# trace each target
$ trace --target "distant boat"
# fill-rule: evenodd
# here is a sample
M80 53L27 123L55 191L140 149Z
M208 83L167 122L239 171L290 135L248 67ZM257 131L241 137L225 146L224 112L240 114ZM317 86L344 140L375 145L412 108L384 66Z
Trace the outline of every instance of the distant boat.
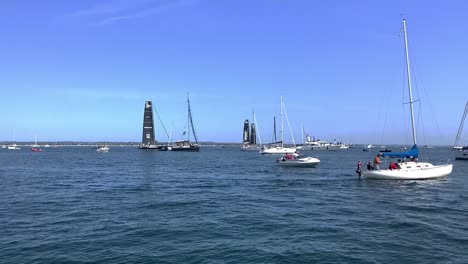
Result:
M15 137L16 133L14 128L13 143L13 144L7 146L7 149L10 150L21 150L21 148L16 144L15 139Z
M364 148L363 149L364 152L368 152L373 146L372 144L369 144Z
M261 149L261 141L259 136L258 136L260 144L257 144L257 128L256 124L257 124L255 115L254 111L252 111L253 117L253 122L252 122L249 127L249 121L247 118L244 122L243 137L243 143L241 147L242 152L243 151L260 151Z
M192 113L191 110L189 97L187 94L187 131L184 131L183 136L187 136L187 139L179 141L175 141L172 146L170 150L175 151L190 151L194 152L199 151L200 147L198 143L197 135L193 123ZM190 135L192 134L195 141L194 143L190 139Z
M31 150L33 152L42 152L42 149L34 147L32 147Z
M460 138L462 134L465 121L468 111L468 102L467 100L465 107L464 113L462 117L458 131L456 137L454 145L452 149L455 153L455 159L458 160L468 160L468 146L462 146L458 143L460 143Z
M291 154L296 152L296 148L295 146L292 148L284 147L283 142L284 137L283 134L283 119L284 105L282 97L281 98L280 106L281 126L280 135L281 139L279 143L279 145L271 146L263 146L261 151L259 152L262 154L284 154L288 153ZM291 134L292 139L294 146L294 139ZM289 124L289 120L288 125L290 128ZM276 139L276 134L275 137Z
M11 150L21 150L21 149L17 144L13 144L6 147L8 148L6 149Z
M37 144L37 135L35 135L35 143L32 145L30 146L34 148L38 148L41 146Z
M143 123L142 142L138 147L140 149L152 150L150 149L158 150L167 150L167 146L164 146L156 144L155 135L154 123L152 103L151 101L146 101L145 103Z
M452 172L453 164L435 165L428 162L421 162L417 161L419 152L418 150L416 138L416 131L414 123L413 103L414 103L412 96L408 50L406 27L406 22L403 18L404 41L405 43L406 65L409 99L409 104L412 128L413 136L413 147L408 152L388 152L381 155L392 158L400 158L404 161L399 160L396 164L396 169L367 170L363 172L359 170L355 171L361 176L368 179L395 180L418 180L438 178L449 175ZM404 160L406 159L411 159L408 161Z
M434 147L427 145L425 145L424 148L428 149L432 149Z
M106 145L98 145L96 149L97 152L107 152L109 151L109 147Z

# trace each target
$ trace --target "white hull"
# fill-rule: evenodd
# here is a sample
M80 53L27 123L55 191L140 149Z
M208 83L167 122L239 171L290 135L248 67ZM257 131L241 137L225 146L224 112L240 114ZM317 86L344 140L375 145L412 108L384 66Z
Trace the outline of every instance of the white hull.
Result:
M339 145L328 145L324 146L312 145L302 145L304 146L299 146L298 145L297 150L307 150L312 151L323 150L336 151L334 150L344 149L348 147L342 147Z
M368 179L391 180L416 180L433 179L447 176L452 172L453 164L439 165L435 166L430 163L422 162L404 162L398 164L402 169L390 170L386 169L380 170L369 170L363 172L363 178Z
M468 151L456 151L455 154L455 159L458 160L468 160Z
M320 162L320 160L316 158L310 157L304 157L306 158L290 159L292 160L284 159L278 159L277 162L278 165L288 167L316 167Z
M103 147L99 147L95 150L98 152L108 152L109 151L109 147L105 146Z
M270 147L272 148L267 148L260 151L261 154L292 154L296 152L296 150L295 148L277 147Z
M10 150L21 150L21 148L19 146L15 145L14 145L7 146L7 149Z
M260 145L242 145L241 148L242 151L260 151L261 149Z

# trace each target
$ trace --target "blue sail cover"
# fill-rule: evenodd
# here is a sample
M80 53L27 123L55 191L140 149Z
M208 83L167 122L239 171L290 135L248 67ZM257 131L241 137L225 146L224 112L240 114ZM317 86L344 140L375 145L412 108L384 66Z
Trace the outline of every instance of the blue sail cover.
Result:
M390 152L382 153L382 156L386 157L395 158L418 158L418 156L419 152L416 143L409 151L403 152Z

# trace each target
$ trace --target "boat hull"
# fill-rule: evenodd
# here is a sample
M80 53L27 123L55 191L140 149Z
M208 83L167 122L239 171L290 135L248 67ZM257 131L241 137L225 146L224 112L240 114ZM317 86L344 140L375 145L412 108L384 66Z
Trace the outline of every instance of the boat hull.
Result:
M138 147L139 149L150 150L157 150L166 151L168 147L164 145L139 145Z
M455 159L458 160L468 160L468 151L459 151L455 153Z
M271 148L267 148L260 151L261 154L292 154L296 152L296 149L294 148L276 147L273 147Z
M241 151L260 151L261 149L262 148L258 145L242 145L241 147Z
M200 147L198 146L172 146L171 150L174 151L180 151L195 152L199 151Z
M302 158L289 160L285 159L279 159L278 158L277 163L279 166L288 167L316 167L320 162L320 160L316 158L308 157L304 158Z
M441 165L435 166L429 163L423 162L406 162L404 163L399 163L401 169L391 170L386 169L382 170L369 170L363 172L363 178L366 179L391 180L422 180L439 178L447 176L452 172L453 164Z

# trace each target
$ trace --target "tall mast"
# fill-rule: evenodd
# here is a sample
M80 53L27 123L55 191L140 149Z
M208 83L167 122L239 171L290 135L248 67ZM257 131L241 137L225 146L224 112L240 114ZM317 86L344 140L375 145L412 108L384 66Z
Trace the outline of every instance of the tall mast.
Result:
M412 91L411 85L410 68L409 62L408 47L407 38L406 23L405 19L402 20L404 32L405 51L406 57L407 75L407 79L409 92L409 100L411 117L413 140L414 145L418 144L417 143L415 127L414 118L413 106Z
M188 128L192 127L191 128L191 130L196 143L198 143L198 140L194 125L193 126L193 121L191 112L190 103L188 95L187 94L188 111L188 123L189 121ZM188 129L188 133L189 133L188 137L188 141L190 141L190 129Z
M259 128L256 118L255 114L254 109L252 109L253 117L254 122L256 126L256 135L258 138L259 144L262 145L261 139L260 135Z
M304 129L302 121L301 123L301 130L302 144L304 145L305 142L304 137Z
M467 115L468 109L468 101L467 101L465 106L465 110L463 115L461 121L456 137L455 141L454 146L457 146L459 142L460 137L463 130L464 123Z
M274 144L278 143L277 142L276 127L276 118L274 115Z
M189 96L187 92L187 118L188 122L187 123L187 128L188 140L190 143L190 132L191 134L190 125L190 107Z
M281 142L281 147L283 147L283 100L281 95L281 102L280 106L281 106L280 112L281 122L281 128L280 132Z

